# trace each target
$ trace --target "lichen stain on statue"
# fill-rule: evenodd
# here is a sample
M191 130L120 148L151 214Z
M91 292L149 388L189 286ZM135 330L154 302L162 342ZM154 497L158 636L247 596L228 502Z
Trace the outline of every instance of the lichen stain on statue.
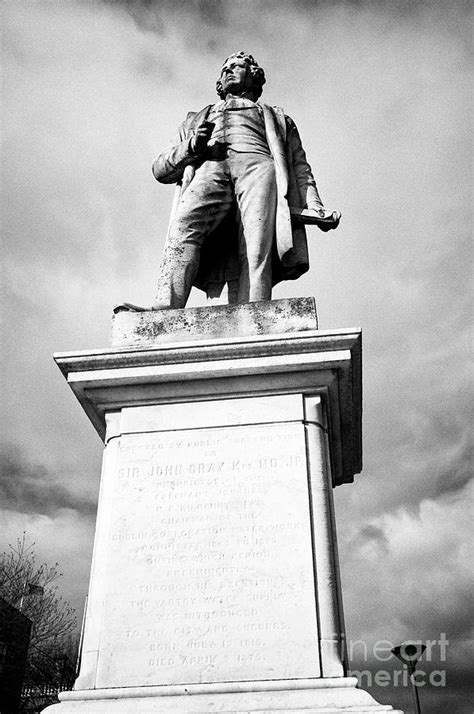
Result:
M123 302L113 312L129 311L136 312L184 308L193 285L204 290L209 297L218 297L227 283L229 305L271 300L272 286L283 280L296 279L309 269L305 224L314 224L324 231L336 228L340 220L340 212L325 210L295 124L279 107L272 107L259 101L265 81L264 71L249 53L239 52L225 59L216 87L220 100L196 112L190 112L180 127L176 142L158 156L153 165L154 176L161 184L177 183L176 194L159 275L155 302L147 308Z

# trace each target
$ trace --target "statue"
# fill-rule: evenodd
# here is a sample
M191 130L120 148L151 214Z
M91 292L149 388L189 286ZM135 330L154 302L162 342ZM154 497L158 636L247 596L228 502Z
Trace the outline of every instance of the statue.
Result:
M337 227L341 214L324 209L295 124L281 109L258 102L265 79L264 71L249 53L239 52L225 59L216 87L220 100L198 112L190 112L180 128L177 142L159 155L153 165L154 176L161 184L177 183L177 189L159 277L156 299L152 307L144 308L128 303L119 306L114 310L156 310L185 307L192 285L205 291L209 297L218 297L227 283L229 304L271 299L272 286L283 280L297 278L309 269L305 224L315 223L323 232Z

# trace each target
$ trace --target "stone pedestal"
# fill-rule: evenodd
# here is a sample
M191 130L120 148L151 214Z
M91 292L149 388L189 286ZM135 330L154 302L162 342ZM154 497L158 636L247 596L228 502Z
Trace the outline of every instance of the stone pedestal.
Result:
M105 444L93 563L79 677L73 691L60 694L61 703L47 709L51 712L201 714L213 712L238 713L394 712L392 707L379 705L346 674L344 631L331 489L339 483L350 482L361 467L361 341L357 330L318 331L313 299L296 299L245 306L141 314L127 313L115 316L112 349L56 355L56 361ZM218 321L226 325L226 337L215 337Z

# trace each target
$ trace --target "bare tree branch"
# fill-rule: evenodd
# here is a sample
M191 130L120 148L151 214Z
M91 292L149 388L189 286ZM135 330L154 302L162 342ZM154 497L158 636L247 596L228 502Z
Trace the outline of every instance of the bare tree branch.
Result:
M66 679L67 686L72 686L74 678L74 669L77 650L76 619L74 610L58 592L57 581L61 576L58 563L51 565L44 563L38 565L34 542L27 539L27 534L23 533L14 545L10 544L9 549L0 556L0 597L18 609L33 622L25 678L26 691L34 692L60 688Z

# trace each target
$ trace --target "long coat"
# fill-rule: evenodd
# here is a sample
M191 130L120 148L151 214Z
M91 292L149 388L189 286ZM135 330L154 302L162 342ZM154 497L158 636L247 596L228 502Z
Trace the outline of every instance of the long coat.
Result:
M291 215L291 208L300 209L307 207L319 209L323 206L295 124L291 118L285 115L282 109L258 103L262 110L268 144L275 163L277 190L277 210L272 258L272 281L274 285L282 280L295 279L308 270L309 266L305 227L300 219ZM238 283L239 269L237 247L237 225L231 216L207 237L201 250L199 269L194 284L206 292L209 297L219 297L225 283ZM153 174L160 183L178 183L170 220L170 227L180 198L193 179L196 169L203 162L190 151L190 143L197 126L207 119L213 105L209 105L199 112L190 112L179 130L179 139L175 145L160 154L153 164Z

